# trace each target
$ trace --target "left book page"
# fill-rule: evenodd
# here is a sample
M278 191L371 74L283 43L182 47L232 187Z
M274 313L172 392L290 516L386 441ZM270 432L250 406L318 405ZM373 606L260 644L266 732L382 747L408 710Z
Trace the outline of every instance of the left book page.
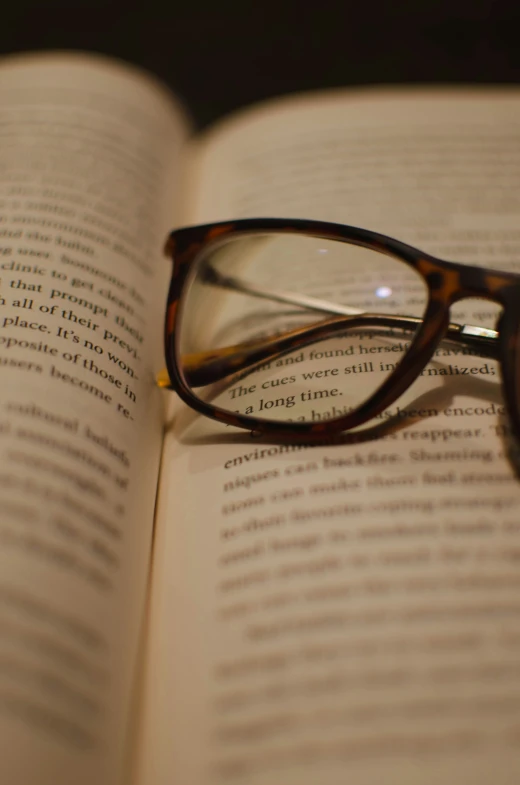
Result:
M0 565L0 748L2 752L2 781L14 785L109 785L121 781L147 577L162 434L161 402L151 375L162 351L160 323L169 271L160 250L173 216L178 158L187 134L186 120L167 91L142 73L99 57L64 55L14 57L0 65Z

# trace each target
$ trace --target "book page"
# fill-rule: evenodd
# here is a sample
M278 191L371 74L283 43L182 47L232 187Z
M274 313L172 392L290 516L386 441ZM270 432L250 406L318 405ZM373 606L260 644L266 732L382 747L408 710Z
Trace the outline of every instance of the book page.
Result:
M162 404L154 387L153 372L161 358L161 323L169 270L161 250L173 209L177 161L187 123L164 88L136 70L94 56L56 55L11 57L0 64L0 337L0 667L0 728L3 780L11 785L111 785L124 780L123 763L146 589L162 433Z
M306 446L266 443L184 411L172 424L162 469L155 556L144 753L140 783L249 784L253 785L352 782L358 785L436 785L441 782L511 785L520 777L519 569L520 493L496 362L444 343L410 390L365 431L346 437L341 445ZM190 215L192 223L255 216L311 218L337 221L385 233L442 257L518 272L520 99L516 91L369 91L291 99L245 115L216 131L198 150L198 184ZM237 382L230 407L258 413L268 402L285 408L293 390L299 395L304 372L329 370L311 415L314 420L338 414L334 389L357 375L377 375L389 361L362 335L324 358L307 348L293 366L271 363L270 376L284 390ZM471 300L454 304L452 320L494 328L499 309L486 301Z

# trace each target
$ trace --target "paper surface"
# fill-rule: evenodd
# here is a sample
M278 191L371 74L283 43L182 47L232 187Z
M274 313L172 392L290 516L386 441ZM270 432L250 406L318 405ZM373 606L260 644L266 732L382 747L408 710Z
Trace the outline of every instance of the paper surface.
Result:
M0 395L0 638L0 727L3 780L11 784L113 784L121 780L147 579L157 478L162 438L162 405L152 379L162 352L160 333L169 270L160 245L170 226L178 153L187 131L181 115L163 88L140 73L101 58L61 55L5 59L0 69L0 364L2 376Z
M520 716L518 566L520 491L508 451L507 431L497 369L493 361L441 348L422 376L387 414L403 422L385 432L383 415L376 431L338 447L264 444L188 412L178 417L167 437L159 500L141 783L247 783L256 785L351 781L359 785L454 782L474 785L515 783L520 773L518 734ZM191 223L255 216L303 217L339 221L386 233L445 258L517 271L520 240L516 195L520 102L515 91L366 92L283 101L229 122L199 147L197 190ZM494 327L499 308L481 300L455 304L452 319ZM350 362L340 358L333 363L342 372ZM257 400L245 395L241 407Z

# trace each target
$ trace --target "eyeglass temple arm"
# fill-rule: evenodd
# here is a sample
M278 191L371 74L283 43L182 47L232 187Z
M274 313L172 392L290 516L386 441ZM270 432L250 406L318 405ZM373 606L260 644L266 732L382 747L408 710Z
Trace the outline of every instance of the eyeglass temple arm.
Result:
M314 325L289 331L280 336L261 338L214 350L183 356L182 361L184 374L189 385L194 387L206 385L220 380L229 375L276 358L292 350L303 347L317 340L322 340L345 329L382 328L415 331L422 322L421 318L368 313L348 306L342 306L315 298L290 292L282 292L256 286L242 279L223 275L208 264L204 269L203 280L207 283L260 298L292 305L322 313L338 314L335 318L331 318ZM498 332L477 326L450 323L444 339L474 349L481 355L497 359ZM170 387L170 380L165 369L156 378L160 387Z
M280 291L259 287L240 278L224 275L207 263L202 272L202 280L206 283L251 295L255 297L297 306L307 309L325 313L343 315L359 315L366 314L366 311L348 306L340 305L316 298L291 292ZM470 347L481 350L488 345L491 357L496 359L498 332L490 329L474 325L461 325L454 323L450 323L450 328L456 328L453 335L449 335L450 340L452 339L459 343L464 343ZM476 344L474 339L478 339Z

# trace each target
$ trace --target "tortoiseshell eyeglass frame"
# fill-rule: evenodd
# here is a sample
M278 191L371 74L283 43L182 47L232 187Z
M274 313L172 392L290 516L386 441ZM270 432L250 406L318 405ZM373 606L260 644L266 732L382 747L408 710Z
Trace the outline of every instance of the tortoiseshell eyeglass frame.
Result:
M471 347L476 353L500 361L503 391L511 427L516 439L520 441L520 275L440 259L387 236L351 226L311 220L258 218L188 227L173 231L166 241L165 252L174 262L167 303L164 333L166 368L157 378L159 386L175 390L186 404L200 413L223 423L273 437L279 441L311 441L330 438L366 423L393 404L421 373L443 339ZM353 244L391 256L415 269L426 282L429 294L424 318L363 313L352 315L326 316L314 326L289 331L280 336L241 344L181 358L178 338L183 296L192 266L200 255L223 241L268 232L290 233ZM235 374L349 328L362 328L368 326L415 330L410 347L397 366L370 398L344 416L313 422L290 422L262 419L219 408L197 397L191 388L214 382ZM502 306L495 330L450 322L450 306L462 298L484 298ZM229 288L240 288L240 281L226 279L210 268L212 283Z

